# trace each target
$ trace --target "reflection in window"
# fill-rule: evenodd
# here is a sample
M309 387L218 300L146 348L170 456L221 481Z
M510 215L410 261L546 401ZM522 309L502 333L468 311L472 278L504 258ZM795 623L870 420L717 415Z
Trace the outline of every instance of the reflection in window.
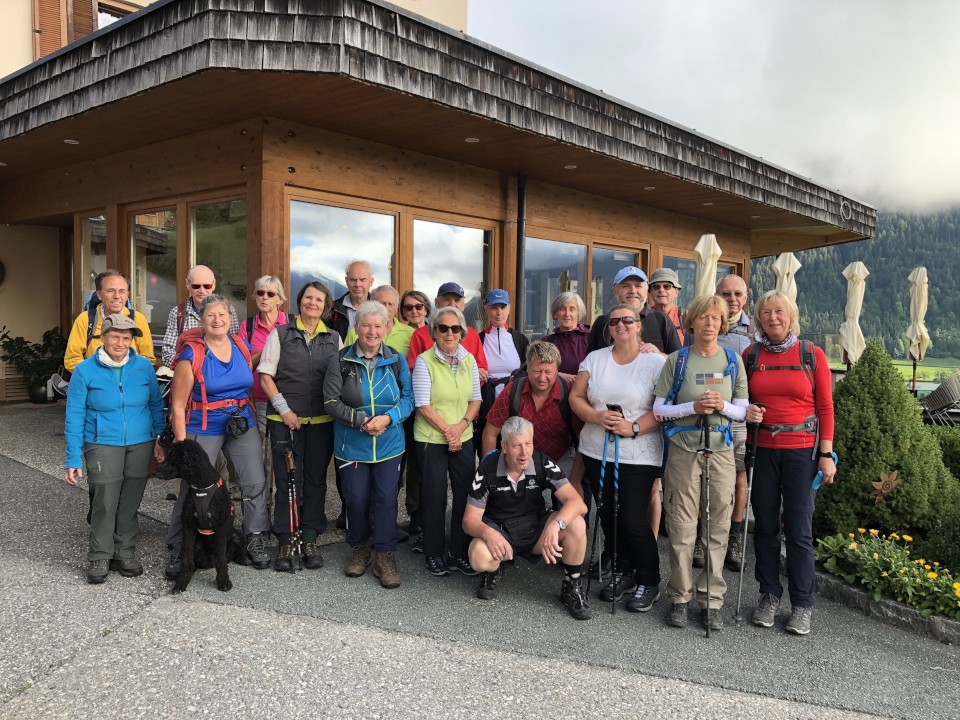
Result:
M106 269L106 239L105 218L102 215L80 219L81 235L80 248L79 299L82 306L86 304L89 298L96 288L95 281L97 275Z
M194 250L194 264L206 265L213 270L217 282L216 292L226 297L236 311L241 322L247 315L247 202L243 198L191 207L191 232Z
M133 287L133 302L135 309L144 314L156 343L160 341L165 331L168 313L175 304L178 280L176 276L177 262L176 211L172 209L139 214L131 218L131 237L133 274L131 278Z
M520 330L536 340L552 331L554 324L550 311L552 300L561 292L572 291L584 296L587 250L587 246L528 237L525 241L523 290L524 296L524 317ZM587 318L581 318L581 322L586 322Z
M616 250L594 246L592 253L592 285L591 322L602 314L606 313L617 303L612 293L613 282L617 272L624 267L631 266L638 266L639 259L637 253L630 251Z
M319 280L328 286L335 299L348 292L344 282L346 265L355 259L365 260L370 264L375 285L393 284L395 217L390 215L291 200L290 215L290 287L287 293L293 306L297 294L307 281Z
M682 286L677 298L677 306L686 308L694 298L696 277L696 262L691 259L663 256L664 267L673 269L677 272L679 280ZM727 275L735 272L735 266L728 264L718 264L715 283Z
M485 259L490 240L488 232L482 229L421 220L414 220L414 257L413 272L414 288L434 298L440 285L446 282L458 282L465 291L465 315L468 325L481 331L486 325L486 318L482 306L482 296L487 288L485 284Z

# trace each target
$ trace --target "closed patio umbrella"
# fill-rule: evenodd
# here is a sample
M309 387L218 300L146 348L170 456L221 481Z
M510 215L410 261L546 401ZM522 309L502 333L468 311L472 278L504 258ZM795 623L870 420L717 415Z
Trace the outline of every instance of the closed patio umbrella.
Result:
M787 252L780 255L773 264L772 269L777 278L775 287L796 303L797 293L797 288L795 274L802 266L793 253Z
M840 343L845 355L845 361L849 364L857 362L865 347L865 340L859 324L859 319L862 307L865 289L865 281L870 272L861 261L856 261L851 263L841 272L848 281L845 312L845 320L840 327Z
M694 250L694 254L696 262L695 298L704 295L714 295L716 287L716 276L718 261L721 255L721 249L717 242L714 234L703 234Z
M917 362L922 359L930 344L930 338L924 323L928 302L928 285L927 270L921 266L914 269L908 277L910 284L910 324L906 332L906 336L910 342L907 355L913 360L913 392L916 393L916 374Z

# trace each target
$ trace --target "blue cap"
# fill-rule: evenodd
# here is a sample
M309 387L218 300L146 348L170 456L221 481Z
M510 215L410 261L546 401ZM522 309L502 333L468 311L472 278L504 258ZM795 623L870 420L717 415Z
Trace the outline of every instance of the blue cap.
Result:
M636 277L645 282L647 282L647 277L643 271L639 268L634 266L628 266L621 269L616 275L614 281L614 285L619 284L629 277Z
M465 292L460 284L453 282L447 282L440 286L437 293L437 297L449 294L454 294L464 298Z
M510 300L509 295L504 289L493 289L487 292L485 302L485 307L489 307L497 304L510 305Z

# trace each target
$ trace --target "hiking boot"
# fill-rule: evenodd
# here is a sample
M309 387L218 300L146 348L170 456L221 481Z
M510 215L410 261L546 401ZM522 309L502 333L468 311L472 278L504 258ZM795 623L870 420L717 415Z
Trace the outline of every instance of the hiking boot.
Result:
M705 555L702 537L698 534L694 546L692 563L694 568L703 568L705 565Z
M87 574L87 579L90 584L99 584L105 582L109 573L109 561L105 559L101 560L93 560L89 562Z
M577 578L564 578L561 588L560 599L566 606L571 616L578 620L589 620L592 616L587 597L584 578L582 576Z
M401 583L400 576L395 563L395 557L393 552L381 552L377 551L373 571L373 575L378 578L382 587L389 589L398 588Z
M633 573L614 573L611 580L600 592L599 596L601 600L609 602L621 599L626 594L631 592L637 587Z
M449 569L457 571L467 576L475 576L479 573L470 564L468 558L456 558L451 555L448 555L446 562Z
M352 558L347 564L344 569L345 575L349 577L360 577L365 573L366 569L371 563L371 548L369 543L364 545L354 548L354 553Z
M276 571L289 572L293 569L293 548L292 544L281 544L279 548L277 556L273 564L273 566Z
M786 631L791 634L800 635L806 635L810 633L811 628L812 608L804 607L794 607L790 617L786 625Z
M481 577L477 592L477 598L484 600L492 600L497 598L499 590L499 583L505 572L505 566L501 563L497 570L490 572L484 572L479 575Z
M772 627L779 609L780 599L769 593L763 593L760 597L758 605L753 614L751 620L754 625L767 628Z
M115 557L109 561L109 570L118 572L122 577L137 577L143 573L143 565L132 557L126 558L119 558Z
M169 554L168 563L165 569L165 576L167 580L175 581L180 574L182 562L182 543L175 543L169 546Z
M732 571L736 572L740 571L743 561L742 549L743 537L742 533L736 532L729 535L728 546L725 561L726 568Z
M324 566L324 559L319 545L315 543L303 543L303 564L306 569L318 569Z
M633 612L646 612L650 610L655 602L659 599L660 591L658 586L651 586L637 585L632 597L629 598L626 604L626 610Z
M335 524L336 529L345 530L346 528L346 512L344 507L336 519Z
M666 624L673 627L682 628L687 627L688 617L688 605L685 603L672 603L665 619Z
M612 561L610 555L601 555L600 559L592 564L590 569L591 575L594 579L600 580L604 578L609 578L612 574Z
M411 546L411 552L421 554L423 554L424 550L424 543L423 534L421 531L418 536Z
M701 609L700 614L701 623L704 628L708 628L712 631L718 631L723 629L723 622L718 608L714 608L712 609Z
M436 577L442 577L450 574L450 568L447 566L442 557L427 556L426 559L426 565L429 573Z
M267 569L270 565L270 557L266 550L265 544L266 534L262 532L258 533L253 533L247 536L247 542L246 551L253 567L257 569Z

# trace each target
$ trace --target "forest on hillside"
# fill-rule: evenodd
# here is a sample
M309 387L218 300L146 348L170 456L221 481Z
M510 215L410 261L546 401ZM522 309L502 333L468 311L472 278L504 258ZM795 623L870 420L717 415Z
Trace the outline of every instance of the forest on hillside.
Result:
M866 339L879 341L893 358L905 358L907 343L904 334L910 321L909 273L919 265L927 267L929 283L929 306L925 321L932 341L927 358L960 358L960 207L939 213L921 214L879 212L875 239L797 252L796 257L803 266L796 274L802 334L827 336L820 341L830 345L844 319L847 283L841 272L851 262L861 260L871 273L867 279L860 324ZM753 261L751 268L751 303L776 284L771 265L776 258L770 257Z

